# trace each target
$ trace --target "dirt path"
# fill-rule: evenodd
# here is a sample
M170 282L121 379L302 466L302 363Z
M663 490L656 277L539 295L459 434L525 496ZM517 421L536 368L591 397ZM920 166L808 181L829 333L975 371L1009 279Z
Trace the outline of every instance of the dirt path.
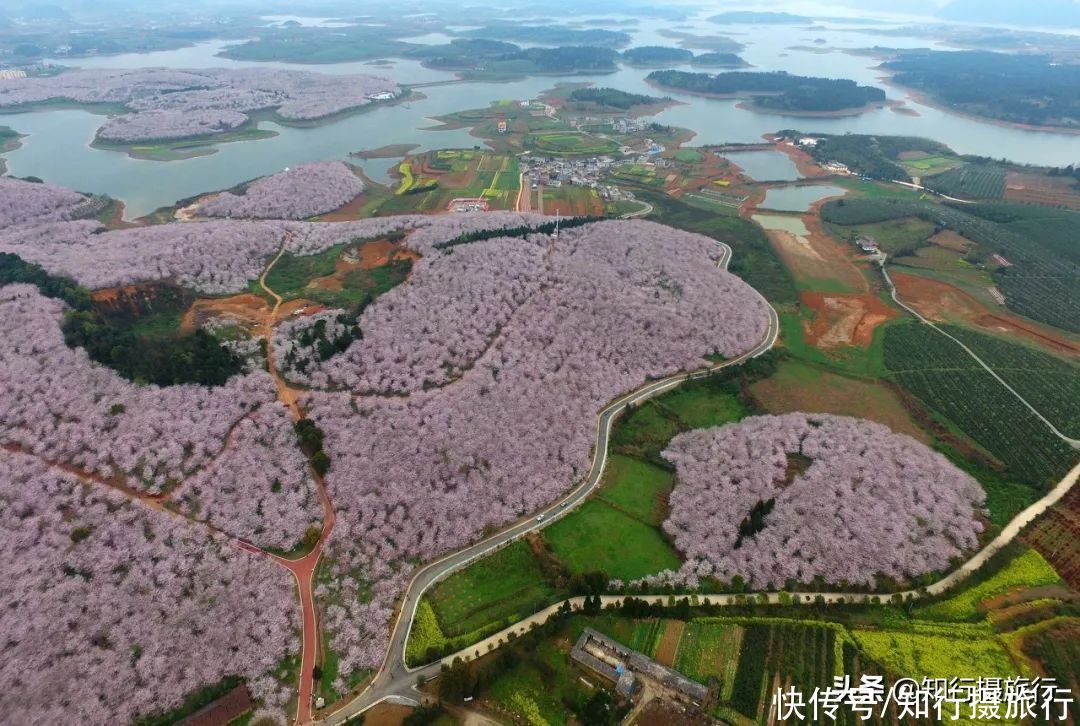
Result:
M656 659L659 663L669 667L673 665L679 642L680 642L686 623L680 620L669 620L666 624L665 630L658 647Z
M972 349L955 337L936 325L912 307L901 301L895 284L886 267L886 257L882 254L878 259L878 263L894 302L915 317L921 322L958 345L977 363L1039 419L1057 437L1074 449L1080 450L1080 440L1070 438L1063 433L1007 382L990 366L981 359Z
M309 471L315 483L323 509L324 518L320 538L309 553L298 559L290 559L270 554L273 560L290 571L297 583L302 615L302 642L299 674L297 715L294 723L303 726L312 722L313 690L313 672L317 662L320 640L314 592L315 573L326 543L333 529L335 518L333 507L322 476L309 464ZM285 252L290 237L287 236L281 248L259 277L259 286L275 301L262 327L266 342L268 369L275 383L279 400L287 406L295 422L302 420L305 416L297 401L297 396L276 366L273 348L273 331L279 317L283 301L282 297L267 285L266 278Z

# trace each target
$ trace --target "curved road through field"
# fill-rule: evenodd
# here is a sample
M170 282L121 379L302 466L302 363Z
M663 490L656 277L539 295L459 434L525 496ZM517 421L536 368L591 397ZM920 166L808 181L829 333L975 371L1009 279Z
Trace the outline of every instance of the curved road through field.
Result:
M405 648L418 605L425 591L437 581L515 540L544 527L566 515L587 498L600 482L607 462L608 442L614 421L629 406L636 405L678 386L685 381L705 377L720 369L736 365L771 350L779 334L779 319L774 309L769 305L769 321L765 337L755 348L737 357L698 371L678 374L654 381L613 401L598 416L592 466L588 474L580 484L563 497L546 508L510 525L498 533L468 547L445 556L421 568L409 583L397 618L392 629L388 652L370 685L354 699L344 704L320 721L326 724L341 724L381 701L416 702L413 687L420 677L431 678L439 672L442 663L438 662L419 668L409 668L405 662ZM721 252L717 266L726 269L731 257L731 248L718 242Z
M965 344L939 327L914 309L900 300L897 289L886 267L887 256L882 253L877 256L877 261L890 292L891 298L896 304L919 320L958 345L975 361L1026 407L1060 439L1075 449L1080 449L1080 440L1071 438L1064 434L1052 423Z

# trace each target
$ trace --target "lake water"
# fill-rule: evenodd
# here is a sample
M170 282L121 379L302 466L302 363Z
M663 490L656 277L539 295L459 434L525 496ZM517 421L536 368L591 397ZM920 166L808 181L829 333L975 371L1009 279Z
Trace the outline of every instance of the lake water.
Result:
M800 217L764 214L755 214L750 218L767 230L775 230L787 232L797 236L807 236L809 232L803 221Z
M430 132L431 117L469 108L484 107L496 100L532 98L559 82L590 82L631 92L670 96L681 103L654 116L657 122L692 129L695 144L758 143L764 134L791 127L807 132L891 134L925 136L946 143L956 151L1035 164L1060 165L1080 162L1080 135L1028 131L990 124L906 101L914 116L883 109L848 118L801 118L739 109L737 101L705 98L650 87L644 80L649 70L622 67L615 73L565 77L537 77L504 83L468 83L422 88L425 98L400 105L381 107L313 129L293 129L266 122L260 126L280 132L276 138L220 145L214 155L176 162L137 161L121 153L88 147L102 118L80 111L60 110L0 115L0 123L27 135L21 148L6 155L9 173L20 176L34 175L54 183L89 192L105 193L125 201L129 218L203 191L230 187L243 181L304 162L346 157L349 152L398 143L419 143L424 148L472 146L481 142L464 131ZM924 47L934 43L928 38L882 36L834 24L806 27L717 26L698 19L686 22L651 22L619 28L634 35L633 45L651 44L676 45L676 41L657 35L662 28L683 28L699 35L724 35L747 45L740 54L759 69L852 79L881 86L876 59L848 54L840 50L875 46ZM389 76L406 85L453 80L452 73L427 69L415 61L394 59L386 66L360 62L319 65L235 61L215 56L228 43L214 41L170 51L57 61L89 68L169 67L173 68L266 67L315 71L331 74L360 73ZM794 181L793 165L780 171L781 160L772 156L744 158L748 174ZM383 159L360 162L369 176L381 181L396 160ZM442 34L429 34L418 39L434 43L446 39ZM904 92L884 86L892 99L904 100Z
M802 178L795 164L788 155L778 151L748 151L744 152L728 152L723 154L724 157L742 169L745 175L756 181L762 182L769 181L794 181Z
M812 204L826 198L842 196L848 191L844 188L832 185L803 185L772 188L768 189L764 201L760 204L760 209L789 212L801 212L809 210Z

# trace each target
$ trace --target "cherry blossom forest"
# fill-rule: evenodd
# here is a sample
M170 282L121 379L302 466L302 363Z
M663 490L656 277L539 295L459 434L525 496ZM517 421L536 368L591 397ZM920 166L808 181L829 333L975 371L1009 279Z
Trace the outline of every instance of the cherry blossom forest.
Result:
M287 552L326 524L322 484L335 516L314 601L341 665L339 686L355 670L375 666L386 652L392 608L415 566L553 501L588 471L597 410L652 377L705 367L709 355L733 357L757 347L767 333L769 306L755 290L717 265L723 249L710 238L643 221L599 221L549 235L499 236L498 230L537 226L544 217L511 213L392 217L335 223L293 221L341 205L364 188L345 164L305 166L249 184L243 194L223 194L204 203L201 214L232 217L110 230L85 216L94 199L49 185L0 178L0 248L90 289L164 280L209 296L245 292L280 250L307 256L352 240L376 240L398 231L417 258L408 279L350 318L343 309L286 317L268 336L271 366L234 375L222 386L136 384L66 344L60 327L66 305L23 282L0 287L0 321L9 341L0 351L0 514L8 586L3 590L0 711L17 723L115 723L176 704L193 689L239 673L267 715L282 720L294 684L277 679L277 665L298 653L301 626L295 581L273 552ZM794 414L679 435L664 454L679 470L666 530L687 558L679 580L740 575L760 588L794 578L869 583L877 573L898 577L939 569L975 541L982 492L974 481L921 445L876 424L838 417ZM275 102L295 117L357 100L279 72L108 72L82 82L76 72L0 94L0 103L66 96L126 103L136 115L198 106L229 113ZM292 398L321 432L330 470L317 477L294 434ZM764 499L776 500L762 530L735 542L742 518ZM316 324L324 335L352 342L334 356L311 350ZM451 246L439 244L479 231L489 238ZM811 462L792 476L795 454ZM357 94L377 87L357 80Z
M94 69L71 70L53 76L31 77L7 81L0 88L0 109L13 109L50 101L65 100L85 104L105 104L124 107L129 113L109 117L97 131L99 140L124 143L154 140L171 140L211 135L232 130L247 123L251 112L273 109L283 121L311 121L370 104L368 96L383 92L400 93L399 87L389 79L363 75L341 76L273 69L220 69L178 70L161 68L130 70Z
M248 185L241 194L224 192L198 206L198 213L203 216L214 217L263 219L302 219L340 208L364 191L363 181L344 163L333 161L310 163L263 178Z
M676 436L662 455L677 468L677 484L670 498L670 514L663 526L687 561L673 579L692 584L706 575L730 582L736 575L757 588L780 588L788 581L875 585L875 574L900 579L946 568L950 559L975 546L982 525L973 517L986 496L976 481L925 445L874 422L832 415L795 413L777 416L758 416L717 428L690 431ZM762 503L769 510L758 533L740 532L740 524Z

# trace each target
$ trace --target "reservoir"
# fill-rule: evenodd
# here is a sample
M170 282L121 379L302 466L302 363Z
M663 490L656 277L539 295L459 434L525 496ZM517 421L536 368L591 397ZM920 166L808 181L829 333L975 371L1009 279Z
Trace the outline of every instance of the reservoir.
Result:
M850 78L884 87L892 99L905 100L907 114L885 108L850 117L803 118L741 109L737 100L705 98L653 87L645 81L649 69L623 67L609 74L533 77L507 82L455 82L453 73L428 69L413 60L391 59L386 65L358 62L317 65L234 61L215 56L227 43L217 40L171 51L63 60L64 64L95 68L166 67L176 68L269 67L335 74L358 73L387 76L405 84L445 83L416 89L421 96L401 104L374 108L315 128L292 128L265 121L259 127L277 132L274 138L217 145L216 154L170 162L131 159L121 152L94 149L89 146L103 118L84 111L65 109L0 115L0 122L25 135L22 147L5 155L10 175L33 176L81 191L106 194L125 201L128 219L200 192L228 188L240 182L310 161L347 158L350 152L402 143L419 144L421 149L483 145L466 130L433 131L433 117L506 99L531 99L561 82L586 82L636 93L668 96L680 103L651 117L658 123L688 128L696 134L690 144L759 143L763 134L791 128L807 133L858 133L924 136L950 145L955 151L1027 163L1059 166L1080 161L1080 136L1027 130L984 122L915 103L901 90L881 85L875 59L842 51L881 44L881 36L829 24L812 27L722 27L699 19L691 22L661 21L646 28L622 28L635 35L635 44L656 43L675 45L676 41L656 34L665 27L693 28L700 35L727 35L747 46L740 54L760 70L783 70L804 75ZM800 178L789 158L776 152L739 152L727 155L757 180L792 181ZM355 160L376 181L384 182L396 159ZM930 46L933 39L889 36L889 45L899 47ZM789 191L769 198L768 204L802 204L785 199L804 192ZM445 38L430 35L418 39L431 43Z
M803 185L772 188L768 189L764 201L759 205L760 209L785 212L807 212L814 203L827 198L842 196L848 191L841 187L830 185Z
M794 181L802 178L795 164L786 154L779 151L748 151L744 152L724 152L722 156L741 168L745 175L758 182L775 181Z

